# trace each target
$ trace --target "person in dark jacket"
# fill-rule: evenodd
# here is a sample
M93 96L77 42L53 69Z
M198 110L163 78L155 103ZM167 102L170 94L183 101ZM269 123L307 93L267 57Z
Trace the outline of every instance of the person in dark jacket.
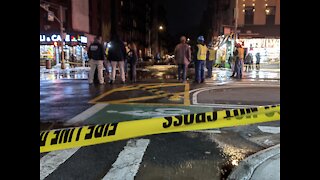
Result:
M126 57L126 51L124 43L121 41L118 35L114 35L111 37L110 46L108 52L108 60L112 61L111 62L112 67L112 71L111 78L109 83L111 84L115 81L116 73L116 69L117 65L118 65L120 72L122 85L123 83L124 85L125 81L125 80L124 61Z
M180 43L177 45L176 46L174 51L175 61L178 66L178 80L184 82L182 83L186 83L186 79L188 66L191 61L191 51L189 46L186 42L186 38L185 36L181 36L180 39Z
M128 61L130 66L129 75L130 81L134 83L136 82L136 67L138 59L137 47L136 46L134 42L130 42L128 46L130 50L129 49L128 56Z
M104 52L104 48L102 44L101 43L101 37L97 36L95 38L93 43L91 43L88 49L88 55L90 67L89 78L89 84L92 84L93 82L95 72L96 68L98 72L98 76L99 82L100 84L104 84L103 69L104 66L103 63L105 59Z

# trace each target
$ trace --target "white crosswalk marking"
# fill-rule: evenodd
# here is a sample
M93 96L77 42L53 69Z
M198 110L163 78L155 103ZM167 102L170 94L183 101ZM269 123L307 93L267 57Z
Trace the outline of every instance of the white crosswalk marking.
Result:
M89 108L76 116L64 123L64 125L72 125L76 123L79 123L84 121L102 109L107 106L109 105L107 104L95 104L95 105Z
M276 134L280 133L280 127L265 126L258 126L258 127L262 132L273 133L271 134Z
M127 144L124 148L119 154L117 160L113 163L112 167L102 180L134 180L134 178L136 174L137 173L145 151L150 141L149 139L132 139L127 142Z
M79 148L74 148L70 149L57 151L53 151L47 154L40 159L40 180L42 180L52 173L54 171L63 163L75 153Z
M69 149L58 151L53 151L47 154L43 157L40 160L40 180L44 179L45 178L49 175L76 152L79 148L72 148L74 149ZM72 125L83 121L108 105L109 104L97 104L83 112L79 114L65 123L65 125Z
M214 129L210 130L191 130L191 132L195 132L206 133L211 133L220 134L221 132L221 131L217 129Z

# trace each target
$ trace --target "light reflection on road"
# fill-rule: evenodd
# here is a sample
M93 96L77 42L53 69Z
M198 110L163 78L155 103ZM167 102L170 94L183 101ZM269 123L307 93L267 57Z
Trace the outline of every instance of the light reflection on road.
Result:
M40 80L45 80L68 79L88 79L89 68L85 68L73 69L66 69L62 70L56 69L40 69ZM151 66L140 69L137 70L137 76L141 79L151 78L153 79L157 78L158 79L177 79L177 71L176 66L170 65L159 65L155 66ZM243 79L280 79L280 70L274 69L276 70L259 70L261 71L254 70L247 72L243 72ZM231 69L223 68L213 68L212 78L206 80L218 81L221 82L225 82L231 79L230 77L232 73ZM187 72L189 80L194 78L194 68L189 68ZM207 72L204 73L207 74Z

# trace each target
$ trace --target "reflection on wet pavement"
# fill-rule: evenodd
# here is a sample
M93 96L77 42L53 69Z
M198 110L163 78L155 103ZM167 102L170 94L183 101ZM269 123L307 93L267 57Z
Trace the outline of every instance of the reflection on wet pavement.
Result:
M170 179L174 180L187 179L213 179L220 180L221 178L220 168L227 159L229 157L224 157L219 153L220 151L216 143L205 140L203 133L184 132L186 133L174 133L158 135L154 136L152 143L157 144L157 146L150 146L147 151L135 179L143 180L156 179ZM155 154L158 156L149 156ZM169 147L175 147L173 148L167 148Z
M262 148L252 144L250 141L247 141L236 134L234 135L227 133L221 135L209 133L189 132L182 133L174 133L158 135L154 135L151 142L158 145L156 146L149 146L142 163L136 176L136 179L142 180L153 179L170 179L174 180L187 179L202 179L225 180L235 166L237 166L239 162L255 152L262 149ZM152 154L157 154L157 156L149 156ZM173 148L166 148L168 147L175 147Z
M177 79L177 66L173 65L155 65L153 66L148 66L144 68L137 68L137 76L138 80L151 79L158 79L162 80L173 79ZM44 80L67 79L88 79L89 67L85 68L73 69L58 70L60 69L50 70L40 70L40 80ZM270 70L262 70L264 69L258 71L254 70L247 72L243 72L243 79L280 79L280 69ZM223 68L213 68L213 77L208 80L225 82L231 79L230 77L232 73L231 69ZM194 68L189 68L187 74L187 79L194 79ZM205 68L205 75L207 73Z
M65 80L56 79L51 81L40 81L40 122L63 122L68 120L72 118L76 115L87 109L93 105L87 103L91 98L95 97L106 90L89 86L86 80L81 80L77 81L65 79Z
M236 165L237 167L240 161L241 161L252 154L258 151L263 149L263 148L259 146L248 141L237 134L235 133L224 133L222 134L209 134L208 133L207 138L213 142L218 143L218 147L220 151L220 153L219 154L225 158L224 164L220 166L221 179L227 179L227 177L235 167Z

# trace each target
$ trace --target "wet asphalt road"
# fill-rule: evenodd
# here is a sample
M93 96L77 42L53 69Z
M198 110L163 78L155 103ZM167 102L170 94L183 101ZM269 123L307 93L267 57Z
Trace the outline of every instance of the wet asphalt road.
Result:
M236 165L244 158L275 143L280 143L280 134L273 135L259 130L257 125L264 125L276 127L280 127L280 121L264 123L240 127L221 128L219 132L185 132L146 136L136 139L150 139L134 179L225 179L232 169ZM107 91L131 85L130 83L123 85L118 84L110 85L88 85L84 72L71 74L43 74L40 84L40 130L65 127L62 124L95 104L87 103ZM259 105L280 104L279 73L271 72L253 72L246 74L241 81L228 78L230 72L217 70L212 79L207 80L205 84L190 84L190 91L200 88L207 88L204 92L194 91L190 94L190 104L201 107L216 104ZM124 140L110 143L79 148L74 154L52 172L44 179L102 179L110 170L128 141ZM177 83L173 71L154 71L145 71L138 83ZM219 105L206 107L213 110L228 109L228 107ZM109 106L117 109L118 113L128 111L118 106ZM147 107L131 105L137 109L141 107L141 111L150 111ZM271 144L263 144L266 138L273 140ZM159 103L168 101L154 99L153 102ZM119 113L119 119L129 117ZM254 137L260 137L261 143L257 143ZM42 153L41 158L51 153ZM190 111L200 111L197 109L190 109Z
M110 84L102 85L95 84L90 86L87 82L88 71L82 70L75 71L63 70L63 72L57 72L51 69L51 73L40 73L40 123L46 124L64 122L68 120L92 106L93 104L87 102L109 90L133 84L129 83L123 85L119 83L119 76L117 79L116 83L111 86ZM262 87L254 89L239 89L235 90L231 89L215 90L208 91L201 95L204 99L199 100L208 103L217 103L224 102L225 104L232 103L250 104L250 101L260 102L252 104L260 105L273 103L278 101L280 93L279 88L271 90L269 87L268 91L274 91L272 92L266 93ZM216 85L220 83L226 83L226 85L239 81L246 83L254 82L279 83L280 77L280 72L257 71L253 71L249 73L244 73L244 78L240 80L230 78L231 71L215 69L212 78L206 80L207 84L193 84L193 69L189 69L188 76L188 81L193 89ZM174 66L160 66L156 68L154 67L142 69L138 71L138 84L151 83L177 83L175 71ZM262 102L261 98L269 99L269 101ZM234 93L242 94L238 96ZM215 94L213 97L211 93Z
M190 132L174 133L159 135L155 135L143 137L145 139L151 139L146 151L143 156L143 159L135 178L140 180L161 179L222 179L226 178L232 167L234 162L239 162L247 156L263 148L251 142L239 137L235 134L224 132L221 136L228 136L231 142L222 145L215 142L216 136L208 133ZM111 165L116 161L118 155L125 145L126 141L119 141L106 144L97 145L79 149L76 153L60 166L51 174L45 179L60 179L77 179L81 180L96 179L102 179L105 175L112 167Z

